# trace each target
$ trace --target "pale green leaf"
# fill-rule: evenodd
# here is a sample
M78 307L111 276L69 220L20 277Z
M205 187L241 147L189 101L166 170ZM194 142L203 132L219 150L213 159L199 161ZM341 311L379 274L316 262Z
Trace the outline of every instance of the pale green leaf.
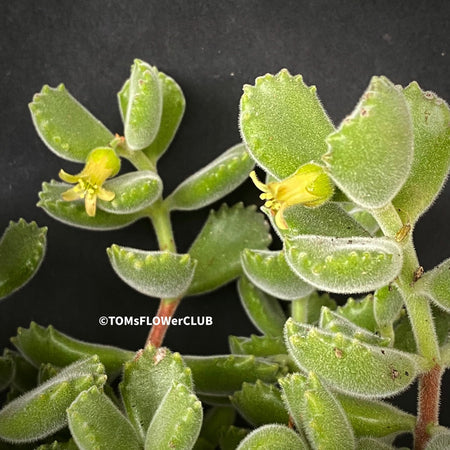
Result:
M40 201L37 203L44 211L56 220L75 227L94 230L111 230L125 227L133 223L142 217L142 213L120 214L113 214L98 208L94 217L88 216L85 209L85 205L83 200L71 201L64 201L61 196L70 186L64 183L57 182L53 180L50 183L44 182L42 186L42 190L39 194Z
M376 291L374 295L374 314L377 324L381 328L391 324L398 318L403 305L403 298L399 290L394 285L390 285L381 288Z
M430 440L426 445L425 450L448 450L450 447L450 429L441 429L434 434Z
M71 438L69 441L63 442L58 441L54 441L50 444L43 444L36 448L36 450L79 450L79 448Z
M254 86L244 85L244 93L241 99L240 108L240 126L242 135L253 158L267 171L279 179L285 178L292 174L301 166L312 161L318 161L326 151L325 137L335 129L317 98L315 86L307 87L300 75L292 76L284 69L276 75L267 75L257 78Z
M188 254L183 255L173 253L166 251L147 251L114 245L107 249L107 251L112 266L114 270L121 279L130 286L142 294L153 297L169 298L179 296L187 290L193 278L196 264Z
M220 199L232 191L247 179L249 173L252 169L254 165L253 160L249 157L244 144L237 144L225 152L206 166L182 182L166 200L170 209L177 210L191 210L201 208L210 204Z
M216 212L211 212L203 228L189 250L190 257L198 261L193 281L187 294L198 294L213 290L238 277L242 272L240 257L241 252L246 248L254 248L259 249L266 248L272 239L268 231L268 226L261 214L256 212L253 206L244 208L243 204L239 203L231 207L224 205Z
M258 426L273 423L288 423L289 419L287 411L285 410L281 395L280 390L273 385L257 380L255 384L244 382L241 390L235 392L230 398L232 403L243 418L253 426Z
M145 442L145 450L154 450L178 448L187 450L193 448L201 429L203 414L201 402L198 399L186 385L181 383L174 383L162 400L160 405L154 415L148 429Z
M241 277L238 282L238 291L241 302L248 316L252 322L261 332L270 336L278 336L282 335L284 325L286 318L285 314L277 299L265 293L255 286L245 277Z
M239 444L250 432L250 430L245 428L241 428L234 426L230 426L222 435L219 441L221 450L236 450Z
M8 404L0 412L0 437L6 441L19 443L35 441L50 435L62 428L67 424L66 410L79 394L93 385L102 386L106 380L103 367L96 356L92 358L74 363L63 370L56 376Z
M314 236L300 236L293 238L285 239L286 260L294 271L306 281L319 289L339 293L357 293L370 291L382 287L395 279L402 266L402 252L397 243L386 238L366 238L362 237L348 238L341 238Z
M428 208L439 193L447 177L450 164L450 128L449 124L450 118L450 111L448 105L441 99L431 92L423 92L416 82L412 82L403 92L412 115L414 138L414 158L409 176L402 188L393 201L394 206L400 210L400 214L408 221L415 221Z
M291 270L285 259L284 253L280 251L256 250L245 249L241 256L242 266L247 277L259 288L271 295L278 298L288 300L293 300L310 294L315 288L307 283Z
M423 277L417 283L420 290L432 299L435 303L446 311L450 313L450 257L432 270L425 273Z
M156 173L149 171L136 171L122 175L105 182L104 188L115 193L115 198L111 201L106 201L99 199L97 203L99 209L108 212L115 214L132 214L141 211L149 206L153 203L160 197L162 190L162 181Z
M92 344L75 339L54 329L51 325L46 328L40 326L32 321L28 329L19 327L17 331L17 335L11 338L11 341L22 354L37 367L43 364L49 363L58 367L64 367L78 360L97 355L104 366L109 378L113 378L121 372L123 364L134 357L134 352L121 349L116 347L98 344Z
M308 325L298 324L289 319L286 324L285 331L286 341L289 352L301 369L308 372L313 371L334 389L357 396L366 397L383 397L393 395L406 389L414 380L417 374L417 365L412 355L386 347L378 347L366 344L339 333L334 334Z
M280 336L272 336L268 335L258 336L252 334L249 338L245 337L229 336L229 343L230 351L234 354L239 354L259 356L268 356L282 354L286 354L287 350L282 337Z
M51 88L45 84L40 93L34 95L33 102L29 104L34 125L39 135L48 148L59 156L70 161L85 162L87 156L92 149L107 146L114 137L110 131L98 120L69 94L64 85L60 84L57 88Z
M331 176L339 188L355 203L366 208L379 208L391 201L407 179L413 159L413 137L412 122L407 103L402 92L385 77L373 77L366 91L352 114L343 121L338 130L326 138L330 150L323 158L328 166Z
M395 447L392 447L392 446L374 438L365 437L358 440L357 443L356 449L359 450L395 450Z
M149 425L167 392L171 389L173 383L181 383L192 389L192 381L190 370L186 368L179 354L170 352L167 348L156 348L147 346L138 356L135 360L131 361L125 365L123 380L120 385L120 389L127 414L140 436L145 439Z
M273 450L306 450L310 448L305 441L300 436L287 426L275 424L270 424L258 428L251 433L241 442L237 448L237 450L252 450L256 449Z
M142 150L153 142L160 127L163 101L161 84L155 69L143 61L136 59L132 67L128 91L127 108L124 124L124 133L127 145L132 150Z
M67 411L69 428L72 436L80 449L87 450L95 449L98 450L140 450L142 447L139 439L132 425L105 394L98 387L94 386L89 389L81 393L70 406Z
M34 276L43 260L46 248L46 227L39 228L35 222L27 223L23 218L16 222L10 222L0 241L0 299L9 295L24 285Z
M349 298L345 304L345 305L337 307L336 311L341 315L360 327L365 328L373 332L377 331L377 325L374 314L374 309L373 302L374 304L373 294L368 294L368 295L360 299Z

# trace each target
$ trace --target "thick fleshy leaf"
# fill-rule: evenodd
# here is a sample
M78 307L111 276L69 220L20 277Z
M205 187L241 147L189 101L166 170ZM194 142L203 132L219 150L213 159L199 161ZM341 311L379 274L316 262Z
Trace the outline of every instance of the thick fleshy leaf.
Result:
M374 438L366 437L365 437L358 440L357 443L356 449L359 450L395 450L396 447L394 447L381 441Z
M38 376L38 384L41 384L47 381L51 378L55 376L60 372L59 368L49 363L44 364L44 363L39 367Z
M320 318L321 310L324 306L334 311L337 306L336 301L330 297L328 293L320 294L317 291L310 294L308 298L307 309L307 323L314 324L318 322Z
M193 278L196 264L188 254L183 255L173 253L166 251L147 251L114 245L106 250L107 251L112 267L120 278L127 284L141 293L153 297L169 298L179 296L187 290Z
M106 127L70 95L62 83L56 89L45 85L40 92L33 97L33 102L29 104L34 125L39 135L48 148L59 156L67 160L81 162L85 162L87 156L92 149L107 146L114 137Z
M236 415L234 408L230 407L217 407L217 406L209 409L207 413L205 414L203 424L200 433L199 439L194 447L194 450L199 450L203 449L214 450L219 444L220 436L234 423Z
M181 183L167 199L169 208L173 210L192 210L204 207L220 199L232 191L247 179L249 173L255 165L247 152L244 144L237 144Z
M353 431L349 421L341 405L332 393L325 387L314 373L310 373L306 385L306 389L304 393L303 416L305 431L313 448L318 448L338 450L348 450L355 449L355 441Z
M242 271L240 260L240 253L246 248L263 249L270 243L271 237L268 231L268 226L261 214L256 212L253 206L244 208L242 202L230 207L224 205L216 212L211 212L203 228L189 250L190 257L198 261L193 281L187 294L198 294L213 290L227 283L240 275Z
M37 271L44 257L46 248L46 227L39 228L35 222L27 223L23 218L16 222L10 222L0 241L0 299L9 295L27 283L34 275Z
M288 423L289 417L282 400L280 390L273 385L257 380L255 384L244 382L241 390L234 393L231 397L232 403L243 418L248 422L254 426L258 426L273 423Z
M279 376L283 375L284 368L282 368L277 364L253 356L233 355L219 355L215 356L183 356L186 365L191 369L195 385L196 391L200 394L223 396L233 394L235 391L240 390L243 382L255 382L259 379L266 382L271 383L275 382Z
M374 313L375 319L379 327L382 328L391 325L398 317L403 305L403 298L399 290L394 285L390 285L381 288L376 291L374 295Z
M222 435L219 442L221 450L236 450L239 444L250 432L250 430L245 428L241 428L234 426L230 426Z
M310 448L301 437L291 429L284 425L272 424L270 425L265 425L256 429L243 440L237 448L237 450L252 450L261 448L267 450L280 450L281 448L284 450L306 450Z
M344 317L326 307L323 307L321 313L319 324L319 327L333 333L342 333L358 340L372 345L387 346L390 342L389 338L380 337L380 336L356 325L352 322Z
M145 450L159 450L163 448L171 449L176 448L187 450L193 448L201 429L203 414L201 402L198 399L186 385L181 383L174 383L162 400L160 405L154 415L147 432L145 443Z
M4 351L4 356L8 358L12 361L14 368L13 373L13 377L11 381L11 387L20 393L26 392L36 387L38 379L38 370L27 360L20 354L7 348Z
M319 289L339 293L357 293L370 291L382 287L396 278L402 266L402 252L397 243L386 238L372 238L356 237L351 239L313 236L299 236L295 238L286 239L285 244L287 261L293 270L306 281Z
M301 75L291 76L287 70L283 69L276 75L267 75L257 78L254 86L245 85L240 105L240 130L251 154L260 166L280 180L292 174L301 166L312 161L318 161L326 151L325 139L334 129L317 96L315 86L308 87L303 81Z
M54 441L50 444L43 444L36 448L36 450L79 450L79 448L71 438L70 440L66 442Z
M84 200L70 201L64 201L61 196L70 186L53 180L49 183L45 182L42 185L42 190L39 195L40 200L37 205L41 207L48 214L55 219L67 224L75 227L93 230L109 230L122 228L131 224L142 217L141 213L121 214L114 214L98 209L93 217L87 215L85 208Z
M120 385L124 406L129 418L141 437L145 439L149 425L155 413L159 407L163 399L174 383L182 383L192 390L192 380L190 370L186 368L179 354L170 352L167 348L146 347L138 358L125 365L123 380Z
M270 336L266 335L262 336L252 335L249 338L245 337L229 336L229 341L230 351L234 354L239 354L259 356L268 356L280 354L286 354L287 350L282 337L280 336Z
M346 336L341 333L332 333L313 327L296 323L290 318L286 324L285 330L286 342L289 352L301 369L305 371L313 371L334 389L357 396L366 397L383 397L393 395L404 390L413 382L417 372L417 365L412 355L389 348L372 346Z
M423 92L416 82L412 82L403 92L411 112L413 124L414 138L414 155L413 162L409 176L402 188L393 201L394 206L400 210L400 214L407 220L415 222L417 218L427 210L440 191L447 177L450 165L450 128L448 124L450 120L450 111L448 105L441 99L431 92Z
M304 398L304 394L306 387L306 376L296 373L291 373L284 377L279 379L278 382L282 390L282 397L290 416L298 431L303 434L303 420Z
M10 355L7 354L0 357L0 391L2 391L8 387L11 383L14 377L14 363Z
M373 77L366 91L352 114L344 119L338 130L327 137L329 152L323 157L336 184L354 203L367 208L379 208L390 202L399 191L408 176L413 158L413 135L412 122L407 103L402 92L385 77Z
M142 150L153 142L160 127L163 101L161 84L155 69L141 60L135 59L132 67L127 96L127 110L125 115L124 128L124 133L127 145L132 150ZM123 95L121 103L125 97Z
M354 204L349 202L346 202L341 204L345 211L365 229L370 235L375 236L379 229L379 225L378 223L371 213L363 208L359 207Z
M336 311L340 315L346 318L356 325L374 332L377 330L377 325L374 314L374 307L373 305L374 301L373 294L369 294L361 299L357 299L349 298L345 304L345 305L337 307Z
M128 173L112 179L104 184L104 188L115 193L115 198L111 201L106 201L98 199L98 208L104 211L116 214L131 214L141 211L151 205L154 201L158 199L162 191L162 181L156 173L149 171L137 171Z
M262 291L251 283L246 277L241 277L238 282L238 291L241 302L248 316L252 322L261 332L270 336L281 336L283 332L283 328L286 318L285 314L278 300Z
M116 347L98 344L87 343L73 338L56 330L51 325L46 328L42 327L34 322L31 322L28 329L19 327L17 331L17 335L10 340L22 354L38 368L43 364L49 363L58 367L64 367L78 360L97 355L104 366L109 378L113 378L121 372L123 364L134 357L134 352L121 349Z
M308 284L295 273L294 273L285 260L284 252L279 251L257 250L245 249L241 256L242 266L247 277L259 288L271 295L278 298L288 300L293 300L310 294L315 288Z
M84 449L89 449L108 450L112 449L119 450L141 450L141 443L132 425L106 395L98 387L94 386L79 395L67 410L68 422L71 434L79 448Z
M103 367L96 356L92 358L74 363L63 370L55 377L6 405L0 412L0 437L7 441L20 443L34 441L50 435L62 428L67 424L66 410L79 394L93 385L102 386L106 380Z
M450 258L449 258L443 262L432 270L426 273L418 282L418 288L435 302L439 306L448 312L450 312Z
M432 437L425 447L425 450L445 450L450 448L450 429L442 429L437 432Z

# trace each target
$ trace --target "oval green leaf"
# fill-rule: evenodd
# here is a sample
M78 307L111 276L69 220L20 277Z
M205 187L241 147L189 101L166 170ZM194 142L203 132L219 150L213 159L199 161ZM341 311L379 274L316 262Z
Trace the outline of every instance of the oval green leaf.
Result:
M417 284L419 289L432 299L435 303L446 311L450 313L450 257L432 270L428 272L421 278Z
M88 216L85 210L85 205L83 200L75 201L64 201L61 196L70 186L53 180L50 183L44 182L42 186L42 190L39 195L40 200L37 205L43 209L46 213L55 219L72 226L85 229L96 230L111 230L125 227L133 223L142 217L141 213L121 214L114 214L98 209L94 217Z
M127 145L132 150L141 150L148 146L155 138L160 126L162 110L162 91L159 79L155 69L141 60L135 59L131 72L128 94L127 108L124 125L124 133Z
M252 355L265 357L280 354L286 354L287 352L282 336L267 336L269 335L260 336L251 334L250 338L234 336L229 336L229 343L230 351L234 354Z
M209 164L182 182L166 200L170 209L175 210L192 210L201 208L210 204L225 196L236 188L247 179L249 173L255 165L247 152L244 144L237 144L224 153Z
M398 318L404 303L402 295L395 285L390 285L378 289L374 294L374 313L375 319L379 327L382 328L390 325Z
M255 250L245 249L241 256L242 266L247 277L259 288L271 295L278 298L286 300L293 300L310 294L315 288L308 284L293 271L287 263L283 252L279 251Z
M256 212L254 206L245 208L241 202L231 207L224 205L216 212L211 212L203 228L189 250L190 257L198 261L193 281L187 293L191 295L211 291L229 282L240 275L242 271L240 260L240 253L246 248L254 248L259 249L266 248L272 239L268 231L268 226L261 214Z
M27 223L23 218L16 222L10 222L0 241L0 299L4 298L20 288L30 280L34 276L41 264L45 254L46 246L46 227L39 228L35 222Z
M170 298L179 296L187 290L193 278L196 264L187 253L184 255L172 253L167 251L147 251L114 245L106 250L107 252L113 269L122 280L137 291L143 294L151 297Z
M358 293L370 291L381 287L389 283L396 278L402 266L402 253L400 247L392 240L385 238L372 238L356 237L352 239L314 236L298 236L298 237L286 239L285 244L286 260L294 271L306 281L319 289L337 293Z
M241 442L237 448L237 450L252 450L261 448L267 450L280 450L281 448L284 450L306 450L310 448L303 439L294 431L286 426L275 424L270 424L258 428L251 433Z
M301 369L308 372L313 371L334 389L357 396L366 397L383 397L393 395L404 390L413 382L417 372L417 364L411 355L386 347L377 347L366 344L339 333L334 334L308 325L297 324L290 318L286 323L285 330L286 344L291 355Z
M66 160L81 162L85 162L87 156L92 149L107 146L114 137L108 129L69 94L64 85L60 84L57 88L51 88L45 84L40 93L34 95L33 102L29 104L34 125L40 137L50 150Z
M257 78L254 86L245 85L240 104L240 125L241 133L251 155L265 170L279 179L285 178L292 174L301 166L312 161L319 161L321 156L326 152L325 137L335 130L317 97L315 86L307 87L300 75L292 76L285 68L276 75L267 75Z
M385 77L373 77L366 91L352 114L344 120L336 132L327 137L329 151L323 158L329 168L330 174L339 188L355 203L366 208L379 208L391 201L407 179L413 159L413 137L412 122L407 103L402 92Z
M84 449L111 450L141 450L141 443L132 425L105 394L98 387L93 386L79 395L67 410L68 423L71 434L79 448Z

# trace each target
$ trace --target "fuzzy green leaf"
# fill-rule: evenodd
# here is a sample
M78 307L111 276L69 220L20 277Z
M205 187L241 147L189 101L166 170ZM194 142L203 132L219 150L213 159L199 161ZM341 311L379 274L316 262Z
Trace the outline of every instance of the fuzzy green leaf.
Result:
M61 83L57 88L51 88L45 84L40 93L34 95L33 102L29 104L34 125L40 137L50 150L66 160L81 162L85 162L87 156L92 149L107 146L113 138L112 133L74 98L69 93Z
M441 429L434 434L430 440L426 445L425 450L447 450L450 446L450 429Z
M106 250L112 266L114 270L121 279L130 286L142 294L153 297L169 298L179 296L187 290L193 278L196 264L188 254L183 255L173 253L166 251L147 251L119 246L115 244Z
M113 214L98 208L94 217L88 216L85 209L85 205L82 200L76 201L64 201L61 196L70 186L65 183L61 183L53 180L49 183L45 182L42 185L42 190L39 195L40 200L37 205L43 209L48 214L56 220L75 227L93 230L109 230L122 228L131 224L142 217L141 213L119 214Z
M51 378L55 376L60 372L59 368L49 363L44 363L39 367L38 374L38 384L41 384L47 381Z
M279 376L283 374L283 369L277 364L269 362L261 358L256 358L252 355L248 356L238 355L219 355L217 356L183 356L186 365L191 369L196 389L199 394L214 395L219 396L230 395L241 388L243 382L255 382L259 379L269 383L275 382Z
M319 324L319 327L333 333L341 333L358 340L372 345L385 346L389 345L390 339L388 338L380 337L380 336L356 325L349 320L335 312L332 311L326 307L323 307L321 313Z
M374 438L365 437L358 440L357 443L356 449L359 450L395 450L396 447L392 447L392 446Z
M201 208L210 204L220 199L232 191L247 179L249 173L255 165L247 152L244 144L237 144L221 155L206 166L182 182L167 199L170 210L192 210Z
M239 354L259 356L268 356L280 354L286 354L287 352L282 336L267 336L269 335L260 336L251 334L250 338L233 336L229 336L229 341L230 351L234 354Z
M339 306L336 311L340 315L346 318L358 326L369 330L373 332L377 331L377 325L374 314L374 309L373 302L374 304L373 294L368 294L367 296L361 299L357 299L349 298L344 306Z
M423 92L416 82L412 83L404 89L404 94L412 115L414 138L414 158L409 176L402 188L393 201L394 206L400 210L400 214L407 220L415 222L420 215L430 206L439 193L447 177L450 165L450 129L449 125L450 117L450 111L448 105L441 99L431 92Z
M252 156L260 166L277 178L282 179L292 174L303 164L319 160L326 150L325 137L335 129L317 98L315 86L307 87L300 75L292 76L284 69L276 75L267 75L257 78L254 86L245 85L240 104L240 126L242 135Z
M160 405L154 415L148 429L145 444L145 450L154 450L178 448L187 450L193 448L201 429L203 414L201 402L198 399L186 385L181 383L174 383L162 400Z
M19 443L34 441L50 435L62 428L67 424L66 410L79 394L93 385L102 386L106 380L103 367L96 356L92 358L74 363L63 370L55 377L51 379L8 404L0 412L0 437L7 441Z
M194 447L194 450L199 450L203 449L214 450L219 443L221 435L234 423L236 415L235 410L231 407L217 407L217 406L210 409L205 415L202 427L200 433L199 439ZM204 442L203 446L199 445L199 441Z
M321 294L314 292L309 295L308 299L307 310L307 323L314 324L318 322L320 318L321 310L324 306L334 311L337 306L336 301L331 298L327 293Z
M140 450L142 447L139 439L132 425L105 394L98 387L94 386L80 394L67 410L68 422L72 436L79 448L88 450L92 449L101 450Z
M273 423L288 423L289 419L288 414L284 407L280 391L273 385L257 380L255 384L244 382L241 390L234 393L231 397L231 401L237 410L245 420L254 426L258 426Z
M37 367L43 364L49 363L57 367L64 367L78 360L97 355L104 366L109 378L114 378L121 372L123 364L134 357L134 352L121 349L116 347L98 344L92 344L75 339L54 329L51 325L46 328L42 327L34 322L31 322L28 329L19 327L17 331L17 335L10 340L22 354Z
M162 182L158 175L150 171L137 171L125 174L108 181L104 184L104 188L115 193L114 199L110 202L99 199L97 204L99 209L115 214L131 214L141 211L149 206L158 199L162 191Z
M69 441L65 442L54 441L50 444L43 444L36 448L36 450L79 450L79 448L71 438Z
M0 299L4 298L20 288L25 284L34 276L43 260L46 248L46 227L39 228L35 222L27 223L23 218L16 222L10 222L0 241Z
M298 236L298 237L286 239L285 244L287 262L296 273L308 282L319 289L339 293L356 293L370 291L381 287L392 281L398 274L402 266L402 253L400 247L392 240L385 238L372 238L356 237L352 239L314 236Z
M135 59L131 72L130 81L128 86L127 101L127 108L124 123L124 133L127 145L132 150L141 150L150 145L155 138L160 127L163 101L162 90L161 84L155 69L141 60ZM121 103L125 97L123 95Z
M0 391L2 391L8 387L11 383L14 377L14 369L15 369L13 360L10 355L6 354L6 355L0 357Z
M6 348L4 351L4 356L10 358L13 364L14 368L13 373L13 377L11 381L11 387L21 393L27 392L37 386L36 385L38 380L38 370L27 360L23 356L16 352Z
M393 285L380 288L374 293L374 315L377 323L380 328L390 325L398 318L403 305L403 298L399 290Z
M435 303L446 311L450 313L450 258L449 258L443 262L432 270L426 273L417 283L420 290L432 299Z
M294 273L287 263L283 252L279 251L257 250L245 249L241 256L242 267L247 277L259 288L271 295L280 299L291 300L306 296L315 289Z
M191 295L207 292L215 289L239 276L242 272L240 257L241 252L246 248L264 249L270 242L271 238L268 232L268 226L261 214L256 212L253 206L245 208L241 202L231 207L224 205L216 212L211 212L203 228L190 248L189 253L192 258L198 261L193 281L187 293Z
M305 432L314 448L341 450L346 450L355 449L355 441L353 431L346 415L342 407L333 394L323 385L315 374L310 373L306 385L306 389L304 393L303 415Z
M291 373L286 376L277 380L282 390L282 397L290 416L298 431L303 434L303 423L304 395L306 383L306 377L298 373Z
M173 383L182 383L190 389L192 388L192 380L190 370L186 368L179 354L170 352L167 348L155 348L147 346L142 352L137 359L127 363L124 370L123 380L120 385L120 389L127 414L140 436L145 439L149 425L167 392L171 389Z
M299 324L290 319L286 322L285 333L287 346L290 353L300 368L305 371L313 371L334 389L357 396L366 397L384 397L403 391L413 382L417 372L417 364L411 355L390 348L372 346L346 336L341 333L334 334L311 326Z
M354 203L367 208L379 208L390 202L399 191L408 176L413 158L413 137L412 122L407 103L400 89L396 87L385 77L373 77L366 91L352 114L344 120L337 131L328 136L329 152L323 157L336 184Z
M238 282L238 291L241 302L248 316L252 322L261 332L270 336L281 336L283 332L283 327L286 320L285 314L278 300L265 293L255 286L245 277L241 277Z
M221 450L236 450L240 442L250 433L250 429L241 428L234 426L230 426L222 435L219 442Z
M284 450L306 450L310 448L303 439L291 429L283 425L272 424L270 425L265 425L256 429L243 440L237 448L237 450L252 450L256 449L275 450L280 450L281 448Z

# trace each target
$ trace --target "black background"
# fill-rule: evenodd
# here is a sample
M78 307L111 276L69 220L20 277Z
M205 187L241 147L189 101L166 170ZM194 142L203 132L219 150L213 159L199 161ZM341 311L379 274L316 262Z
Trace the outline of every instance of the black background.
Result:
M289 1L248 0L244 1L38 1L3 2L0 20L0 230L21 217L49 227L47 256L36 277L24 288L0 303L0 344L6 345L18 326L27 326L32 319L43 325L52 324L58 329L81 339L116 345L135 350L144 344L148 330L144 327L99 326L98 319L100 315L154 315L158 302L134 291L119 280L108 263L105 249L113 243L150 250L157 247L155 237L148 223L141 221L125 229L111 232L94 232L75 229L56 222L35 206L42 181L56 178L60 167L73 174L81 167L58 158L48 150L34 131L27 105L44 83L54 87L60 82L113 132L123 132L115 96L127 77L134 57L141 58L176 79L184 91L188 108L174 143L158 165L168 195L182 180L240 140L238 128L238 106L243 83L252 83L257 76L286 67L294 74L302 73L307 84L316 84L320 98L336 125L351 111L373 75L384 75L402 86L416 79L422 88L435 91L444 99L450 99L448 76L448 2L438 1ZM211 294L185 299L178 311L179 315L211 315L215 324L211 327L172 327L164 343L177 352L195 354L226 353L228 334L246 335L256 331L245 316L236 294L235 285L231 284ZM420 260L426 271L449 256L450 189L448 185L431 210L419 221L415 233L415 241ZM172 214L179 252L186 251L209 213L207 208L194 213L182 212ZM225 200L231 204L241 200L248 204L259 202L256 189L248 181ZM410 395L404 401L404 407L414 411L415 399Z

